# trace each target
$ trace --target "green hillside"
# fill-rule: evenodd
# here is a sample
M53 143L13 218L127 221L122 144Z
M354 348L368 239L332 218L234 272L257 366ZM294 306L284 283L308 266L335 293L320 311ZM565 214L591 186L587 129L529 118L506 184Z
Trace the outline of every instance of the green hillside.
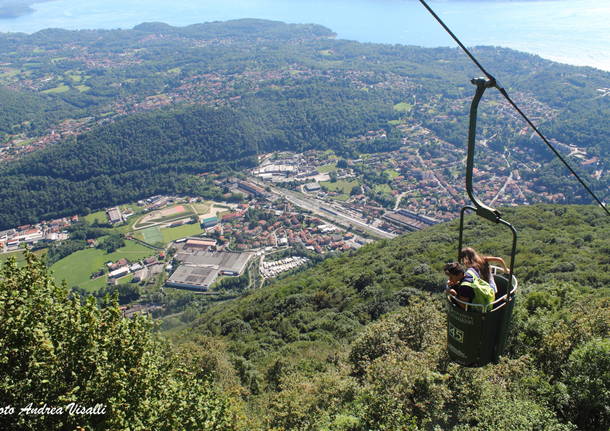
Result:
M506 209L506 219L513 221L521 236L516 267L520 288L508 350L498 363L473 370L450 363L446 353L446 322L440 290L444 282L440 267L455 256L456 222L440 225L389 241L379 241L353 253L337 257L237 299L218 303L203 312L188 331L172 335L172 346L159 339L149 318L123 318L117 304L100 308L92 298L82 302L49 279L48 269L31 256L23 269L10 262L0 271L0 364L0 396L10 405L64 405L70 402L108 406L103 415L0 415L2 429L172 430L181 429L230 431L307 430L325 431L416 430L539 430L543 431L604 430L610 426L610 301L608 285L610 266L610 219L592 206L535 206ZM481 251L506 256L509 237L503 232L470 218L466 240Z
M422 429L530 430L608 429L610 417L607 410L610 381L608 373L610 313L607 287L610 280L610 219L593 207L534 206L506 210L505 217L514 223L521 236L516 261L516 274L521 284L509 352L499 364L477 369L464 369L449 363L445 351L446 327L440 292L445 282L441 267L456 257L457 223L440 225L393 240L376 242L354 253L327 260L315 267L236 300L211 307L181 339L208 336L225 339L251 409L263 429L319 430ZM507 256L510 246L509 234L498 226L470 219L465 240L485 254Z

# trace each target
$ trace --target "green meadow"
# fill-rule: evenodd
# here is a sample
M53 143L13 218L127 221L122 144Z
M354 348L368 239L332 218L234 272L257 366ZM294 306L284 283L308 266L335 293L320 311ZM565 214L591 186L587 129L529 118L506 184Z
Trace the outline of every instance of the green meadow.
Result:
M413 107L414 106L410 104L405 102L400 102L402 103L395 104L393 107L394 110L398 112L407 113L411 111Z
M389 194L391 194L392 190L390 186L386 184L378 184L374 186L374 190L378 193Z
M70 90L70 87L64 84L62 84L54 88L49 89L42 91L42 93L49 94L55 94L62 93L66 92Z
M4 253L0 254L0 264L3 263L13 257L18 265L18 266L22 266L25 262L25 250L22 249L14 252ZM41 257L45 255L47 250L43 249L41 250L37 250L33 252L36 256Z
M93 248L78 251L57 262L50 267L55 279L59 282L66 281L68 287L78 286L88 290L94 290L104 286L106 283L106 276L93 280L89 279L91 274L103 268L106 262L111 261L116 261L122 258L127 258L131 263L155 254L154 250L143 246L133 241L127 240L125 246L109 254L102 250Z
M357 180L349 181L343 180L339 180L333 183L329 181L327 182L320 182L320 185L330 191L342 193L348 195L350 194L353 187L359 185L359 182Z
M177 239L183 238L185 237L198 235L204 232L199 223L192 224L187 224L177 227L160 229L163 237L163 242L167 244L168 243Z
M320 174L324 173L328 173L332 171L336 171L336 163L330 163L332 164L328 164L320 166L316 169Z
M108 222L108 219L105 210L101 210L101 211L94 212L89 214L85 216L84 217L87 223L92 224L97 220L100 223L104 223Z

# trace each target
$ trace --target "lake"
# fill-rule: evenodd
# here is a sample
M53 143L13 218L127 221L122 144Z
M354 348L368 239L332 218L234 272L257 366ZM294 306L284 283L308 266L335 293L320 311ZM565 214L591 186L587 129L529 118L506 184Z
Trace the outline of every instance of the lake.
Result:
M294 23L314 23L324 25L337 33L339 38L368 42L430 46L456 46L418 1L411 0L151 0L57 0L33 5L35 12L18 18L0 20L0 31L32 33L45 28L86 29L130 28L142 22L158 21L180 26L196 23L243 18L261 18ZM502 46L536 54L548 59L575 65L586 65L610 71L610 0L488 1L434 1L429 3L467 46L484 45Z

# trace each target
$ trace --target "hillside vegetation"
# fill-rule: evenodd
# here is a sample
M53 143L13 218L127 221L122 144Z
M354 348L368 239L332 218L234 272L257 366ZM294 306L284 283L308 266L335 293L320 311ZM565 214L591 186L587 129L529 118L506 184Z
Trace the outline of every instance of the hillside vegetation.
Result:
M201 429L222 431L235 429L237 402L230 402L230 393L222 394L216 389L211 376L198 364L208 362L196 353L190 355L190 361L177 365L178 357L184 359L187 349L174 353L168 344L152 333L154 323L148 318L125 319L116 303L109 303L101 310L91 296L86 300L69 294L65 287L57 286L48 274L46 266L32 255L28 255L26 267L20 268L12 261L3 264L0 273L0 396L3 412L0 416L0 428L9 431L36 430L151 430Z
M506 218L514 223L521 235L516 272L521 284L508 350L499 363L472 370L449 363L446 351L446 323L443 309L441 265L455 256L456 223L440 225L392 240L373 243L358 251L334 258L237 299L216 304L202 313L189 330L173 336L172 347L152 333L151 321L145 318L123 319L116 303L99 308L93 299L81 300L54 284L43 265L30 255L26 267L20 269L12 262L4 264L0 276L0 400L13 406L65 406L73 401L91 407L100 402L107 407L103 415L0 415L2 430L73 429L80 426L87 430L332 430L357 431L380 430L531 430L556 431L609 429L610 421L610 304L608 284L610 269L610 220L594 207L534 206L506 210ZM470 218L466 241L484 252L507 256L509 237L496 226Z
M98 208L162 193L182 193L216 197L211 190L193 175L219 169L241 169L254 166L257 154L280 149L303 151L310 149L338 148L343 139L369 127L378 127L391 118L391 107L383 105L383 96L324 86L312 86L291 90L262 92L255 96L245 97L240 109L223 108L191 107L170 111L157 111L128 117L109 125L97 128L72 140L37 153L25 159L0 168L0 199L3 203L0 213L0 229L17 225L23 221L33 222L66 214L83 213L88 208Z
M610 219L593 207L532 206L506 210L506 218L514 223L520 234L516 273L521 285L508 352L498 364L470 370L449 363L445 349L446 327L441 291L444 285L443 264L456 258L457 223L437 226L390 241L379 241L353 253L327 260L311 269L254 292L241 299L211 307L182 338L219 337L228 341L229 351L254 415L259 419L262 429L293 430L398 430L415 429L494 430L538 430L606 429L610 424L609 406L610 301L608 297L610 277ZM498 226L469 219L466 241L485 253L506 256L510 248L510 235Z

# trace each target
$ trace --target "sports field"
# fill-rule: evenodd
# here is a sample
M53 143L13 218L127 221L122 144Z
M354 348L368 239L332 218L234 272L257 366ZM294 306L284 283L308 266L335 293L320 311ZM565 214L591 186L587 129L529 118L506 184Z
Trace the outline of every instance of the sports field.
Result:
M190 205L177 205L160 210L154 211L140 218L134 225L134 229L138 229L151 227L153 225L169 222L185 218L196 214Z
M140 230L134 233L135 237L152 245L156 245L161 243L165 245L174 240L191 236L195 236L201 234L203 230L198 223L193 223L171 228L165 228L153 227Z
M152 227L141 230L140 232L142 236L143 241L147 242L149 244L154 244L163 242L163 235L158 227Z
M193 224L186 224L178 227L161 229L161 233L163 237L163 242L168 243L177 239L184 238L190 236L200 235L203 231L198 223Z

